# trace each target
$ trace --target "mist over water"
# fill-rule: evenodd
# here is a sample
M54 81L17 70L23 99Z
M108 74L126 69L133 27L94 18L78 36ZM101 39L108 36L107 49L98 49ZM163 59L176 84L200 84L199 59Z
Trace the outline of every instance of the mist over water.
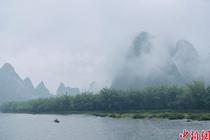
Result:
M190 85L182 87L153 87L143 90L121 91L132 88L137 89L148 86L173 85L183 85L196 80L204 81L206 85L210 85L210 0L43 0L0 0L0 103L2 112L17 112L21 114L0 113L0 140L72 140L140 140L149 139L166 140L170 139L177 140L183 129L194 130L207 130L210 123L209 107L210 103L210 90L201 82L195 82ZM19 112L38 113L77 113L85 111L91 112L97 116L81 115L46 115L23 114ZM141 110L155 110L154 115L147 112L137 112ZM153 117L176 119L183 119L179 120L158 119ZM172 112L185 109L190 112ZM27 101L25 102L8 102L9 101ZM112 88L99 91L105 87ZM77 95L84 92L89 94ZM193 119L206 121L195 121ZM99 93L94 94L88 92Z

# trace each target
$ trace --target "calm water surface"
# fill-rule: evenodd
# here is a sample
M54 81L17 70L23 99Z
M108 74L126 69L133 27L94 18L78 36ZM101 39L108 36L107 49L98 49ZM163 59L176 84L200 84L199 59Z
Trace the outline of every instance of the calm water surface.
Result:
M19 114L0 114L0 140L179 140L179 133L184 129L193 130L197 129L200 130L204 129L205 130L210 129L210 121L200 122L199 121L187 122L184 120L173 120L173 121L165 119L141 119L137 120L131 119L122 119L104 118L92 116L84 115L41 115ZM57 117L61 122L57 124L52 121Z

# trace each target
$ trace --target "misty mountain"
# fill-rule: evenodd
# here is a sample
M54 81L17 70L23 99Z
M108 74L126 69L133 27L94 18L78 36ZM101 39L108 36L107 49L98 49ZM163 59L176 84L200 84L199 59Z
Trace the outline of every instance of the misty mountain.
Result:
M142 54L145 54L150 53L150 52L152 48L152 35L146 32L143 32L139 34L134 40L129 53L128 56L133 57L138 57Z
M34 86L30 78L29 79L28 77L24 79L24 83L25 87L29 90L26 92L31 93L32 96L36 95L35 92Z
M21 100L25 100L37 98L47 97L46 94L39 93L39 90L35 90L33 85L30 79L28 78L22 80L18 74L15 71L11 64L5 63L0 70L0 103L8 101ZM49 96L50 95L48 91L48 98Z
M28 94L26 94L29 90L25 85L24 81L18 76L14 69L11 65L7 63L8 64L4 64L2 68L0 70L0 102L5 101L18 99L17 100L24 98L27 99L32 98L32 95Z
M118 89L139 88L147 86L166 85L179 85L187 83L193 80L197 80L199 76L196 75L198 68L191 69L195 66L199 67L199 56L197 52L191 43L185 40L179 40L176 45L175 49L173 50L172 55L164 49L158 46L154 40L153 36L146 32L142 32L135 38L125 57L121 66L116 73L112 81L111 87Z
M64 84L65 83L60 83L59 87L57 89L56 94L59 95L65 95L66 93L66 88Z
M25 86L30 89L33 90L34 90L34 87L32 83L30 77L29 79L28 77L24 79Z
M35 89L35 96L39 98L50 97L50 95L51 97L50 92L46 87L43 81L41 81Z
M175 63L179 70L179 71L185 80L186 82L190 82L194 80L199 79L198 72L199 72L200 62L200 57L198 53L194 47L191 43L185 40L179 40L176 45L176 47L174 53L173 59Z
M68 86L67 87L63 84L65 83L60 83L59 87L57 89L56 94L60 96L65 95L72 95L72 96L76 95L80 93L79 88L72 88Z

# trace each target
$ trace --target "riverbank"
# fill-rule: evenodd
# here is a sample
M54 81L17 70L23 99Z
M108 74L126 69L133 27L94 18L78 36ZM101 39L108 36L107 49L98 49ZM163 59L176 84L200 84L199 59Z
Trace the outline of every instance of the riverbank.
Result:
M77 113L82 114L87 112L92 115L104 117L120 118L124 118L124 117L137 119L140 118L160 118L177 119L198 120L210 120L210 86L206 87L204 83L200 81L194 81L193 83L182 86L159 86L147 87L139 89L118 90L103 88L100 92L96 94L90 93L83 93L75 96L71 96L65 95L42 99L37 99L26 101L16 101L4 103L0 106L0 111L7 113L20 113L43 114L59 114L66 113L73 114Z
M191 121L195 120L200 121L210 121L210 112L208 111L192 110L194 111L182 111L166 110L168 111L162 110L153 110L147 111L143 110L145 111L130 111L124 112L126 111L121 112L117 111L116 112L110 111L112 112L104 111L69 111L51 112L44 112L40 113L28 112L7 112L5 113L10 113L29 114L50 114L65 115L78 114L82 114L91 115L99 117L121 118L140 119L149 119L156 118L173 120L177 120L186 119L186 121Z
M135 112L99 112L89 113L89 114L102 117L120 118L130 118L137 119L154 118L159 118L173 120L182 119L186 119L188 121L195 120L202 121L206 121L210 120L210 112L204 112L196 111L188 112L184 112L166 111L139 111Z

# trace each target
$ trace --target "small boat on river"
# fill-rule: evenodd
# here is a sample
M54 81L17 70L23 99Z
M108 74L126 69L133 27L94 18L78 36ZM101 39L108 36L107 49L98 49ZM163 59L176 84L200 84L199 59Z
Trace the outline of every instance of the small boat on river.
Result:
M59 123L60 121L57 119L54 120L55 123Z

